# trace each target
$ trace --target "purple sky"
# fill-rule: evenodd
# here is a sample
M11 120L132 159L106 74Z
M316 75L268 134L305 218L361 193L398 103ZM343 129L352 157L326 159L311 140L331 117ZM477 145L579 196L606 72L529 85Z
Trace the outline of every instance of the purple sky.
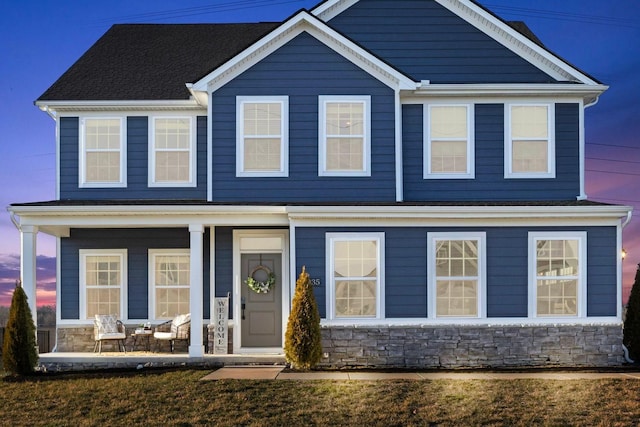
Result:
M281 21L298 10L316 5L320 0L112 0L108 2L78 1L29 0L4 2L0 17L0 184L0 206L5 207L12 203L50 200L55 198L55 122L32 103L114 23L203 23ZM592 200L629 205L640 208L640 57L640 0L479 0L503 19L525 21L549 49L610 87L597 104L586 111L587 193ZM6 212L0 210L0 305L8 304L15 280L19 277L19 235ZM40 234L38 241L38 305L55 303L55 239ZM624 284L626 297L632 284L636 265L640 260L640 209L636 209L636 215L624 232L624 246L629 254L624 264Z

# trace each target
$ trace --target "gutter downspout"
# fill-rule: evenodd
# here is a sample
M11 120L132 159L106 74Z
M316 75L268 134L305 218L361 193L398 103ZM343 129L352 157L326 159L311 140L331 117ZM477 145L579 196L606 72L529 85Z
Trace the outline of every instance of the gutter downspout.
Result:
M634 360L629 357L629 351L627 347L623 343L622 345L624 358L626 362L630 364L634 364L635 362ZM632 210L628 210L627 216L626 220L622 223L621 227L622 231L630 222L632 218Z
M17 230L21 232L22 230L18 221L16 220L14 212L9 210L9 208L6 209L9 211L10 215L11 222L13 223Z
M50 106L45 105L41 105L40 107L39 105L39 109L44 112L48 115L55 121L57 121L57 117L56 116L49 107Z

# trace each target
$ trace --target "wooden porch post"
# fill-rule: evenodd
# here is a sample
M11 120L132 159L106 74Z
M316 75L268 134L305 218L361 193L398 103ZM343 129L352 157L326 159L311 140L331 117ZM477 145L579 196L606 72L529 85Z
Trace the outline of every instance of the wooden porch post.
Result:
M190 289L190 299L191 327L190 336L191 342L189 348L189 357L204 357L203 334L203 242L204 226L200 224L193 224L189 226L190 238L190 276L191 280Z

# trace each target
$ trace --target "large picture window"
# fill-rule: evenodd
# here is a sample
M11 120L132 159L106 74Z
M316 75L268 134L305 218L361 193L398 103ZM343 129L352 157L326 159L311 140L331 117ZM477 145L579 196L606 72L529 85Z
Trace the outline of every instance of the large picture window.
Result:
M506 104L505 109L505 178L555 178L555 110L553 104Z
M384 318L383 308L384 288L383 284L384 234L380 233L369 234L329 233L327 237L329 290L328 295L329 300L327 306L329 311L328 316L333 319L350 318L356 319L377 318Z
M428 290L429 307L430 317L484 317L485 267L485 233L429 233Z
M370 96L319 96L319 176L370 176L370 144Z
M151 124L150 133L151 137L150 150L150 186L163 187L192 187L196 185L195 171L196 167L196 158L194 120L192 117L153 117L149 119Z
M120 319L125 313L123 305L126 283L126 250L80 250L80 283L81 311L86 319L93 319L96 314L115 314Z
M536 317L567 317L584 315L584 299L586 295L585 275L586 269L586 233L582 232L575 233L555 233L551 234L533 233L529 234L530 256L530 313L534 312Z
M288 97L237 97L237 155L236 176L283 177L288 175Z
M426 105L425 110L424 179L437 178L449 179L462 178L474 178L474 170L473 105Z
M122 118L82 118L81 123L80 166L80 187L126 187L126 158L125 141Z
M153 306L152 314L155 319L170 319L179 314L190 313L190 257L188 249L176 249L172 250L149 250L150 266L150 283Z

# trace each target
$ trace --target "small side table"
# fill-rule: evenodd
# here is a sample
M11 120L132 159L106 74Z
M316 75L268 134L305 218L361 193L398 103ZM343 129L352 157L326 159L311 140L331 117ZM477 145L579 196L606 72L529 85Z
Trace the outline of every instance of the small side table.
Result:
M144 349L146 349L146 351L150 351L151 346L150 343L150 339L153 335L153 331L150 329L137 329L130 335L133 339L132 350L130 351L135 351L137 346L144 345ZM137 341L140 340L140 343Z

